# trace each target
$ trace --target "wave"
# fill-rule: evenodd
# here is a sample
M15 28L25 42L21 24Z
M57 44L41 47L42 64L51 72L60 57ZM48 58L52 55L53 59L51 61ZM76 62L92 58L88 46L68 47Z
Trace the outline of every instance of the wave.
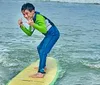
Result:
M90 61L86 60L81 62L84 66L90 67L88 68L100 69L100 61Z

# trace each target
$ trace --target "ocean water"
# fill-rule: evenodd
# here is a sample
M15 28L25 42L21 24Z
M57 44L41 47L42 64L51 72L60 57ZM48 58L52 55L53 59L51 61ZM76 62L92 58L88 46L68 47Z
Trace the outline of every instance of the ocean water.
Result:
M100 3L100 0L51 0L49 1L54 1L65 2L78 3ZM44 0L46 1L48 0Z
M28 0L28 1L54 1L63 2L76 3L97 3L95 4L100 3L100 0ZM22 1L26 2L27 0L18 0L17 2L24 2ZM8 0L11 1L15 2L17 1L15 0ZM0 0L1 1L6 1L4 0Z
M92 4L79 4L60 2L50 2L34 1L30 0L30 2L34 4L36 8L36 10L40 12L48 17L55 23L59 30L61 34L60 38L48 56L51 56L56 58L59 62L60 68L59 70L60 74L58 79L55 84L56 85L100 85L100 10L100 5ZM7 1L4 0L0 1L0 85L4 85L15 76L22 70L27 66L38 59L38 55L36 47L40 43L44 36L36 30L33 35L30 37L24 34L19 27L17 23L18 19L22 17L23 18L21 12L20 14L20 9L22 5L22 4L26 2L25 0L21 0L13 1L11 0Z

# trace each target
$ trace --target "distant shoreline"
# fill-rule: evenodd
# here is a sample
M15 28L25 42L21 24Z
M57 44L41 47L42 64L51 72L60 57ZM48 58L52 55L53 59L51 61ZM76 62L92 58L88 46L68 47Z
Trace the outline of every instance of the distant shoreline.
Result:
M63 1L57 0L47 0L47 1L58 2L64 2L69 3L82 4L91 4L100 5L100 2L95 2L97 1L93 2L88 2L90 1L86 2L83 2L79 1L81 2L75 1L67 1L61 0ZM45 0L45 1L46 1L46 0Z
M72 4L93 4L93 5L100 5L100 2L97 1L97 2L95 1L95 2L91 1L90 2L88 0L87 1L78 1L78 0L72 0L72 1L71 0L33 0L33 1L32 0L29 0L29 2L59 2L59 3L72 3ZM9 1L1 0L0 2L16 2L16 0L9 0ZM26 2L26 0L24 1L24 0L19 1L19 2ZM18 1L17 2L18 2Z

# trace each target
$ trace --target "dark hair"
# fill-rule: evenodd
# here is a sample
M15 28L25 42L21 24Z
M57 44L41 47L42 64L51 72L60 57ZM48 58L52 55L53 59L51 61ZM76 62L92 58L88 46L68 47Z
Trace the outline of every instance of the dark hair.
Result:
M29 3L26 3L22 5L21 11L29 10L31 12L33 10L35 10L35 8L33 4Z

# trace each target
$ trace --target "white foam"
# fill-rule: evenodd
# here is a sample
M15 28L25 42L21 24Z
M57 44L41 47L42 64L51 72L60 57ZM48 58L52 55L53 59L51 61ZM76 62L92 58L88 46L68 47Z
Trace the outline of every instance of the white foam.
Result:
M80 63L82 63L82 64L88 67L93 68L100 68L100 62L97 62L96 60L96 62L84 61Z

